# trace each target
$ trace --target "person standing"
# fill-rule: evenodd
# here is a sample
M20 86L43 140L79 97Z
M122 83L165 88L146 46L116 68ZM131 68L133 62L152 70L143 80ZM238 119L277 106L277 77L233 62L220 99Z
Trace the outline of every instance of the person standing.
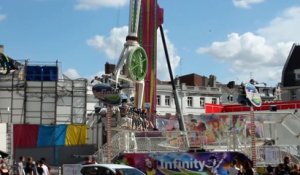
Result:
M268 165L266 169L267 171L268 172L264 175L273 175L273 167L270 165Z
M20 156L19 159L18 163L17 164L17 175L25 175L24 167L25 157L24 156Z
M237 161L234 159L232 162L231 166L228 171L228 175L240 175L241 174L240 170L237 166L236 163L237 165Z
M45 161L44 160L40 160L41 167L43 170L43 174L41 175L50 175L48 167L45 165Z
M42 163L41 160L37 162L37 175L43 175L44 171L42 167Z
M48 169L49 174L51 174L51 169L49 165L48 165L45 157L43 157L39 159L42 160L47 167Z
M284 156L283 165L283 169L286 174L290 174L291 170L291 165L290 164L291 160L290 162L290 157L286 156L285 158Z
M243 171L244 169L243 174L244 175L255 175L255 173L253 169L250 161L245 161L243 167Z
M98 164L96 160L96 157L92 156L91 161L92 164Z
M32 157L28 157L25 164L24 170L26 175L34 175L35 173L35 168L36 170L35 164Z
M91 156L87 156L86 158L85 156L85 159L83 163L83 165L93 164L92 161L92 157Z

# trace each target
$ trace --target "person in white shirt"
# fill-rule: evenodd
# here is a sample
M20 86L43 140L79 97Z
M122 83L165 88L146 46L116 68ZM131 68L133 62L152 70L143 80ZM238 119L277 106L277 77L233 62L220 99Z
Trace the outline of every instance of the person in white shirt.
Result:
M24 156L20 156L19 158L19 162L17 163L17 167L18 175L25 175L24 167L25 157Z
M48 168L45 164L45 161L43 160L39 161L41 162L41 167L43 170L43 175L50 175L50 173Z

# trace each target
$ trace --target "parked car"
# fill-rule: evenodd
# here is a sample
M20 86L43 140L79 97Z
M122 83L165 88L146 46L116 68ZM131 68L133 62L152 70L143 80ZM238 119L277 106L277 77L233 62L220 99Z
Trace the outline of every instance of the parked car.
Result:
M144 173L136 168L130 166L118 164L91 164L87 165L83 165L80 172L81 172L82 175L145 175Z

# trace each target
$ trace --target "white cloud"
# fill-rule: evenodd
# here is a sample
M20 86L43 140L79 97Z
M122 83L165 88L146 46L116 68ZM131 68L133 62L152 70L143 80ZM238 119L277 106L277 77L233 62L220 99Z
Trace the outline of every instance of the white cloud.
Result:
M101 35L97 35L87 41L87 44L95 48L101 52L105 53L105 54L109 59L114 60L118 59L120 55L123 48L124 42L125 44L125 39L128 33L128 27L126 26L122 26L124 27L117 28L113 28L111 31L109 36L107 37Z
M202 54L206 53L221 61L230 65L230 70L237 75L238 79L245 82L249 80L251 72L253 77L259 81L269 82L273 85L281 80L282 69L291 48L292 44L300 41L300 34L296 32L297 28L299 31L300 23L300 8L289 8L281 15L272 20L268 26L258 29L256 34L252 32L248 32L243 34L232 33L227 36L227 40L223 41L214 42L208 47L202 47L197 50L197 52Z
M269 42L287 42L296 40L298 43L300 39L300 32L299 34L300 24L300 7L291 7L293 8L286 9L282 14L271 21L268 26L264 27L265 28L258 29L257 33L267 38Z
M6 19L6 15L4 14L0 14L0 22Z
M64 72L65 75L71 79L74 79L81 78L81 77L77 71L78 70L74 69L71 68Z
M163 44L161 38L160 32L158 32L157 41L157 74L159 79L162 80L170 80L170 77L167 65L166 59L165 52L163 48ZM169 56L170 61L173 74L173 75L175 79L175 75L174 73L176 69L179 65L181 57L177 55L175 46L174 45L169 39L167 34L169 33L165 30L165 38Z
M75 5L75 9L82 10L92 10L97 9L103 7L120 7L125 5L128 4L129 0L77 0L77 4Z
M233 2L234 6L242 8L250 8L251 3L252 4L256 4L264 2L266 0L233 0Z
M87 44L95 48L101 52L103 52L108 58L112 60L116 60L120 58L119 57L124 46L126 36L127 36L128 32L128 28L129 27L126 26L118 28L113 28L110 33L108 37L103 36L101 35L97 35L87 41ZM160 34L159 34L157 38L158 39L157 46L157 74L159 79L164 80L169 80L169 75L167 67L165 55L162 44ZM172 68L174 70L176 69L179 64L180 58L176 53L174 45L171 42L168 38L167 33L165 34L166 42L168 47L168 51Z

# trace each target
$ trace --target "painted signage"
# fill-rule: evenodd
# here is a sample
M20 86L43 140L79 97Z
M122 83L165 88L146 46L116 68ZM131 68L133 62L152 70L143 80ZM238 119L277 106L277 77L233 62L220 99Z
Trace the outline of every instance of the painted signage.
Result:
M133 166L143 171L148 175L228 175L228 171L230 167L231 162L235 159L237 162L237 166L239 166L246 161L250 161L246 156L240 153L236 152L203 152L199 153L177 152L169 152L167 153L162 153L128 153L121 155L115 163L119 163L126 164Z
M256 107L260 107L262 105L262 101L260 95L258 91L254 85L250 83L246 83L245 85L245 89L246 97L251 103L253 105Z

